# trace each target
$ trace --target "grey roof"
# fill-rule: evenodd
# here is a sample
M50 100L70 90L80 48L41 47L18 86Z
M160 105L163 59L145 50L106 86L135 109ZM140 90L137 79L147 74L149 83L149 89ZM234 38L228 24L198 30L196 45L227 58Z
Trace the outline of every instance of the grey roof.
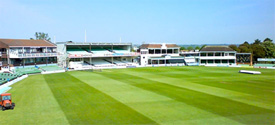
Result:
M227 46L206 46L199 51L236 51L231 48Z

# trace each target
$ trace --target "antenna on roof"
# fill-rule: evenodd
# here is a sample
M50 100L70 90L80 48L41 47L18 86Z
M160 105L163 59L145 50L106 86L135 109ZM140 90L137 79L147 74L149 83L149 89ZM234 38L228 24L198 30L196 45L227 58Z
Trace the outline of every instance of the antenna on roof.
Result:
M85 30L85 44L86 42L86 28Z

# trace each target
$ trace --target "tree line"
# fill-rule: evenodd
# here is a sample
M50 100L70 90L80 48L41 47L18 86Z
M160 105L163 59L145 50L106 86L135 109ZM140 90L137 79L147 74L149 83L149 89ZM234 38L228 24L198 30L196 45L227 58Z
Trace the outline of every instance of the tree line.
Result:
M250 44L246 41L238 46L233 44L228 46L239 53L252 53L253 57L253 61L257 61L258 58L275 58L275 45L271 39L269 38L267 38L263 40L263 43L261 40L257 39L252 43Z
M186 48L182 46L181 48L180 46L180 50L189 50L187 51L194 50L198 50L202 47L196 46L195 48L191 46L189 46Z

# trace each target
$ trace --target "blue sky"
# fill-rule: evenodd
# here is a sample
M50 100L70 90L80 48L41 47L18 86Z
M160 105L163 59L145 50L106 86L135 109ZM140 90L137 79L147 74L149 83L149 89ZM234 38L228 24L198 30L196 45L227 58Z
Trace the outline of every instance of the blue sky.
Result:
M118 42L121 36L122 42L143 43L166 43L189 44L239 44L245 41L253 42L256 38L262 40L268 37L274 40L275 34L275 4L274 0L0 0L0 38L11 38L28 39L34 36L34 32L48 32L51 38L56 37L56 41L70 41L83 42L86 28L88 42Z

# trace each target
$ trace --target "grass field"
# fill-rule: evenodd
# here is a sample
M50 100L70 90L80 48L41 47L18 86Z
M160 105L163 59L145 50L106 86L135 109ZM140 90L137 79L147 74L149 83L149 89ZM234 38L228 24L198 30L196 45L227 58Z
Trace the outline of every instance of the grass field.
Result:
M102 124L275 124L275 70L261 69L252 69L257 71L261 71L262 75L241 74L237 72L242 68L212 67L155 67L153 68L115 69L105 70L101 72L75 71L63 73L43 75L32 75L25 79L13 85L9 92L13 94L13 100L16 104L15 110L0 111L0 124Z

